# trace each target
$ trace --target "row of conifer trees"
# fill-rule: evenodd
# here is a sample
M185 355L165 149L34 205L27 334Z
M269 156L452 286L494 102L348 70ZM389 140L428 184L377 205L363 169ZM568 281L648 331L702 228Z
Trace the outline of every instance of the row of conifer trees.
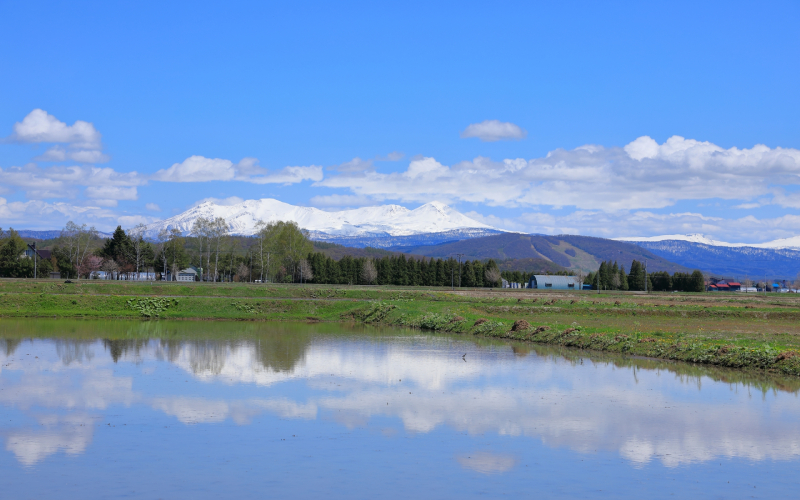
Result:
M668 291L703 292L705 289L703 273L697 269L690 273L683 273L677 272L671 275L665 271L646 273L644 265L636 260L632 260L630 272L626 273L625 268L616 262L606 261L602 262L598 271L589 273L583 282L592 285L592 289L634 291Z

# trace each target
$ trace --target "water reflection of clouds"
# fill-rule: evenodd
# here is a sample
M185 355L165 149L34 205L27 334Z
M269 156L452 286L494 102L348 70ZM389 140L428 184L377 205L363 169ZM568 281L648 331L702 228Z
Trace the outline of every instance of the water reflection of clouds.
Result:
M516 457L509 455L499 454L487 452L476 452L472 453L457 455L454 459L463 467L484 474L494 474L506 472L511 469L516 465L517 461Z
M40 425L34 428L12 431L6 436L6 449L14 454L19 462L26 466L31 466L42 460L48 456L59 452L63 452L69 455L78 455L84 452L92 440L94 419L86 413L60 415L46 415L37 419Z
M800 432L794 423L800 416L800 405L793 395L785 393L752 400L725 384L705 381L702 390L694 378L682 380L650 370L638 370L635 382L630 369L590 363L574 366L531 356L527 358L475 354L469 362L455 361L452 344L430 342L426 345L342 341L308 345L303 355L291 363L265 367L264 358L253 345L220 343L166 345L155 341L136 346L135 361L167 360L204 381L272 386L287 381L305 380L312 391L305 401L264 397L263 387L250 389L259 396L235 398L149 394L134 390L136 376L114 376L108 355L95 344L82 350L42 343L36 349L41 362L17 363L14 369L24 373L17 381L1 380L0 403L33 413L43 408L75 410L76 418L35 415L39 422L51 422L35 430L17 430L6 434L6 446L22 464L31 465L54 453L81 454L92 440L91 425L82 425L91 416L79 412L103 410L111 405L146 405L185 424L214 424L229 420L243 426L262 413L288 419L332 418L349 428L366 425L375 416L398 418L409 432L428 433L442 426L472 435L489 433L538 439L552 447L564 447L584 453L611 449L636 465L656 460L670 467L722 457L742 457L755 460L796 458L800 453ZM471 454L455 457L460 465L482 473L499 473L514 466L515 457ZM160 376L151 365L144 365L139 373Z

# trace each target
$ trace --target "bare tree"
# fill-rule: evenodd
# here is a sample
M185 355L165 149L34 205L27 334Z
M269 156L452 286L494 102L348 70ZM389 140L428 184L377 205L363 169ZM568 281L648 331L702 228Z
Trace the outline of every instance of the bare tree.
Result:
M361 277L363 282L366 284L371 284L376 282L378 275L373 259L366 259L362 267L362 273Z
M240 263L236 272L236 277L238 277L238 281L248 281L250 273L249 267L244 263Z
M70 220L60 234L68 251L71 261L75 263L75 266L79 279L80 275L81 264L89 253L89 248L91 241L97 237L97 230L93 227L87 228L86 224L79 226Z
M143 237L146 230L146 224L140 223L135 227L128 231L128 236L131 243L131 251L134 262L137 281L139 278L139 271L140 267L144 262L144 253L147 244Z
M485 274L485 280L490 283L492 283L495 287L502 278L500 270L496 267L491 267L486 269Z
M578 284L578 289L582 289L583 283L586 277L586 273L582 270L578 269L575 273L575 277L577 278Z
M107 259L103 261L99 269L103 271L109 276L113 279L115 275L119 270L119 266L117 262L113 259Z
M309 281L313 279L313 273L312 268L307 259L301 259L298 264L298 268L301 281L305 281L305 282Z

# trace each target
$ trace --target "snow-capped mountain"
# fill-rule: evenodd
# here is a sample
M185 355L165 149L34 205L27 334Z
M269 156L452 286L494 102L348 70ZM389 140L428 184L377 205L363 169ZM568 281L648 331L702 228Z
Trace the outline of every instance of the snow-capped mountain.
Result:
M647 243L669 241L682 241L686 242L712 246L736 248L746 247L770 249L800 249L800 236L785 238L763 243L732 243L711 239L701 234L697 234L677 235L665 235L649 237L623 237L614 239L620 241L635 242L633 243L643 242Z
M200 217L211 219L222 217L228 222L231 233L241 235L254 235L257 221L294 221L302 228L309 231L313 239L333 241L346 238L352 244L353 240L383 238L389 243L396 237L406 237L419 235L442 234L444 238L453 240L499 233L501 231L466 216L448 206L438 202L430 202L413 210L397 205L374 206L335 212L330 212L310 207L295 206L272 199L246 200L236 205L220 205L210 202L205 202L180 214L147 226L147 234L154 236L164 229L176 228L186 235L191 234L193 224Z

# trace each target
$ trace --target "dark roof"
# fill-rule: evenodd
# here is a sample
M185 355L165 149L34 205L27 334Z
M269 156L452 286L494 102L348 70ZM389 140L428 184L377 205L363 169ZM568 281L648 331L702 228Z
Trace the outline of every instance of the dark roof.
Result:
M40 258L48 260L50 259L52 254L51 250L37 250L37 252Z

